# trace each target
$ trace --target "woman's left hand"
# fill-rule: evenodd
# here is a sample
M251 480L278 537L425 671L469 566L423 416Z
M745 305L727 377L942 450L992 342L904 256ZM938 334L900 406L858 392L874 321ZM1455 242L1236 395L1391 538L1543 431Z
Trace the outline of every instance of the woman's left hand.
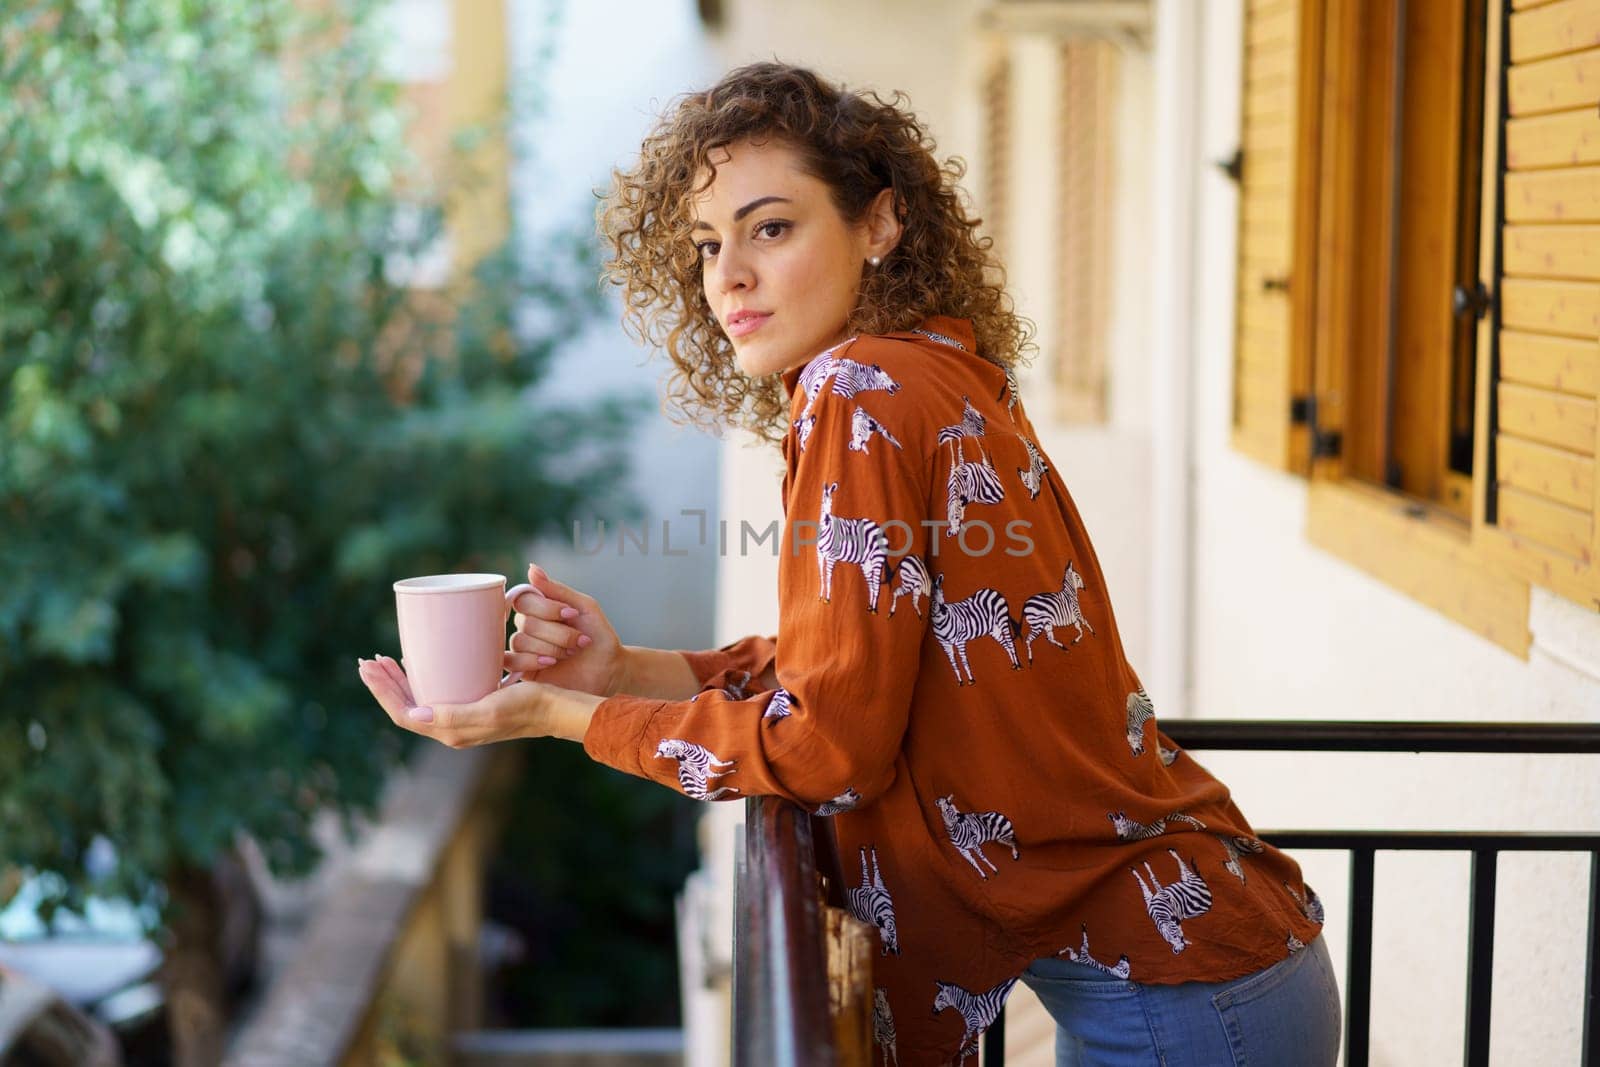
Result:
M577 734L570 739L581 740L587 717L600 698L537 682L524 681L507 684L474 703L450 705L436 703L426 708L417 707L404 670L394 659L381 655L372 660L357 661L361 679L396 725L456 749L466 748L512 739Z

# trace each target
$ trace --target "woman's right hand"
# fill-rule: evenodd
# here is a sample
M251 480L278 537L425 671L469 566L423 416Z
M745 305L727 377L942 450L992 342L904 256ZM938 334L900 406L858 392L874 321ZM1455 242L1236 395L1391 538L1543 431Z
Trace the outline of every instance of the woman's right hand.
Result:
M507 671L519 671L528 679L604 697L620 693L625 673L626 652L596 599L554 580L541 568L530 563L527 580L538 592L523 592L514 602L514 630L502 659Z

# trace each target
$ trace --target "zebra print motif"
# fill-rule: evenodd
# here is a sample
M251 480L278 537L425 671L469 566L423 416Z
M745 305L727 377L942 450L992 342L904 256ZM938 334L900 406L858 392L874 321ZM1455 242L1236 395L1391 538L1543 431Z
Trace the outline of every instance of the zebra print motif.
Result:
M920 556L908 555L900 560L891 581L895 587L888 616L893 617L898 600L905 595L911 595L915 613L921 619L920 598L931 595L932 583L925 563Z
M1034 640L1041 636L1063 651L1071 651L1055 637L1053 629L1076 625L1077 633L1073 645L1081 641L1086 626L1091 634L1095 632L1083 613L1078 592L1086 586L1070 560L1066 565L1060 590L1031 596L1023 603L1022 616L1028 627L1025 643L1029 664L1033 661L1031 647Z
M901 443L889 432L887 428L862 407L856 406L852 416L852 432L847 448L852 451L867 453L871 436L876 433L898 449L902 448Z
M949 525L945 536L954 536L959 532L966 506L970 504L995 504L1004 500L1004 491L997 474L986 453L980 450L980 462L966 462L962 460L959 440L956 452L957 462L953 465L947 480L947 516Z
M981 437L985 435L986 421L984 416L972 405L968 396L963 394L963 414L960 422L940 428L936 436L936 445L941 446L953 442L959 446L960 439L967 436Z
M979 861L997 873L997 868L983 852L982 845L993 842L1009 848L1014 861L1020 858L1011 821L999 812L960 812L954 804L954 794L935 799L948 836L955 847L980 875L983 880L989 878Z
M1143 729L1146 723L1154 718L1153 707L1145 690L1141 686L1128 695L1126 707L1126 729L1128 743L1133 756L1137 757L1144 753Z
M1286 944L1290 955L1306 947L1304 942L1300 941L1291 930L1287 934Z
M901 385L877 364L863 364L845 357L818 357L802 373L798 381L808 397L804 412L809 414L826 383L830 393L848 400L861 392L880 390L892 395L899 391Z
M1082 938L1080 947L1076 950L1070 947L1060 949L1056 955L1065 955L1070 961L1086 965L1126 981L1131 973L1131 965L1127 954L1122 954L1115 965L1108 965L1097 960L1090 954L1086 923L1082 925Z
M840 484L835 480L824 487L819 518L818 538L815 546L819 566L822 602L831 602L831 585L834 566L839 562L860 567L867 583L869 613L875 614L882 580L887 570L887 540L877 523L867 518L841 518L833 515L833 498Z
M784 688L780 686L773 694L763 713L762 719L779 719L787 717L792 714L791 706L792 702L791 694Z
M1006 407L1008 416L1014 418L1011 411L1019 398L1019 386L1012 367L1004 367L1005 383L1005 391L1003 395L1007 395Z
M888 1067L891 1057L898 1067L895 1027L887 996L887 990L878 986L874 991L873 1030L874 1041L882 1050L883 1056L882 1067Z
M1244 854L1259 854L1263 852L1263 844L1247 836L1233 836L1222 834L1216 834L1224 849L1225 855L1223 867L1243 883L1247 881L1245 873L1239 859Z
M991 588L980 589L962 601L946 602L943 592L944 574L934 578L930 614L932 632L944 650L956 675L958 686L976 683L966 653L966 644L983 636L994 637L1007 652L1013 670L1023 669L1015 650L1015 636L1020 633L1021 625L1009 612L1009 606L1003 594Z
M806 410L810 408L825 380L835 372L836 362L832 354L856 339L852 337L821 352L810 361L800 375L797 383L807 397Z
M801 451L805 451L817 417L811 414L805 414L794 422L794 426L797 442Z
M953 1008L962 1016L965 1027L959 1059L963 1064L967 1057L978 1055L978 1038L997 1018L1012 987L1018 979L1013 976L986 992L975 993L955 984L936 980L937 991L933 1004L935 1016L948 1008Z
M960 341L934 331L919 328L912 331L928 338L936 342L956 348L962 351L967 351L966 347Z
M1021 439L1029 456L1029 467L1025 469L1020 467L1016 469L1023 484L1030 494L1030 500L1037 498L1042 484L1042 475L1050 470L1041 453L1033 443L1025 437Z
M656 757L676 759L679 763L678 776L683 792L692 798L711 802L728 793L738 793L738 789L730 786L718 788L713 792L708 792L708 780L735 773L735 760L721 760L704 747L682 739L667 738L659 742Z
M1286 882L1281 883L1294 899L1298 907L1308 920L1318 924L1324 924L1325 913L1322 903L1314 891L1309 885L1304 886L1307 894L1303 897Z
M1160 760L1164 766L1171 766L1174 761L1178 758L1181 750L1169 749L1160 744L1158 739L1157 749Z
M1143 864L1150 879L1150 886L1146 886L1137 869L1129 868L1140 888L1148 915L1154 923L1158 932L1170 945L1174 954L1182 953L1188 945L1180 925L1183 920L1196 917L1210 910L1212 903L1211 889L1196 871L1187 866L1175 850L1167 849L1178 865L1180 879L1163 887L1147 861Z
M861 799L860 794L852 788L847 788L843 793L820 805L814 813L819 816L831 816L852 810L857 807Z
M1192 829L1201 830L1205 828L1205 823L1180 811L1177 811L1148 823L1141 823L1128 819L1124 811L1108 812L1108 817L1113 824L1118 839L1127 842L1149 839L1166 833L1168 822L1183 822L1189 824Z
M892 899L882 880L875 847L871 849L871 871L868 866L868 849L864 845L860 849L861 873L861 886L846 891L846 905L851 914L863 923L876 927L882 942L882 955L900 955Z

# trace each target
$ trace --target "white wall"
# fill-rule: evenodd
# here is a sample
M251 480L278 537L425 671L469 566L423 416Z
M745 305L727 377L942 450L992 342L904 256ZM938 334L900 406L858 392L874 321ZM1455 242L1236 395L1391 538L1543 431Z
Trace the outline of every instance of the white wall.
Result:
M508 0L513 94L526 97L537 85L544 102L538 114L517 124L511 194L522 247L534 256L551 228L593 219L596 189L608 188L610 167L629 164L657 113L677 94L705 81L715 69L693 0L639 0L602 4L532 0ZM715 530L718 442L700 431L672 425L658 411L631 428L630 455L635 470L629 492L645 508L650 539L645 553L629 543L620 551L615 523L608 523L609 544L593 556L574 550L571 533L530 547L530 555L559 579L599 598L624 642L662 647L701 647L709 641L714 613L717 562L714 545L698 545L699 519L681 514L684 509L705 509ZM620 331L620 306L613 296L610 309L558 359L541 397L578 398L616 390L656 395L668 367L664 357L644 350ZM662 523L669 524L672 552L687 548L687 556L663 554ZM598 525L586 519L581 532L591 545Z

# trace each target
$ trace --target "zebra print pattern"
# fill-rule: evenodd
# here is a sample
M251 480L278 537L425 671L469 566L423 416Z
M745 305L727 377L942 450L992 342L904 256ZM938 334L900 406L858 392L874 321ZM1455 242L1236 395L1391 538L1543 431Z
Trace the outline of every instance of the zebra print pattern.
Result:
M819 806L814 813L819 816L832 816L855 809L861 800L860 794L852 788L847 789L839 795Z
M1309 885L1305 886L1306 893L1303 898L1288 882L1282 882L1285 888L1293 898L1304 916L1309 920L1320 925L1324 923L1325 913L1322 903L1314 891Z
M1210 888L1200 875L1186 864L1175 850L1167 849L1178 865L1179 880L1162 887L1148 861L1143 864L1151 882L1148 887L1136 868L1129 868L1139 886L1148 914L1162 938L1168 942L1174 954L1182 953L1188 945L1181 926L1182 921L1204 914L1211 909L1212 897Z
M831 602L831 585L834 566L840 562L861 568L867 584L869 613L875 614L882 580L888 568L887 540L878 524L869 518L841 518L833 515L833 498L840 484L836 480L824 487L819 518L818 538L815 546L820 573L821 601Z
M773 694L763 713L762 719L780 719L792 715L792 698L790 693L784 688L780 686Z
M826 384L830 393L848 400L861 392L882 390L892 395L899 391L901 385L877 364L863 364L845 357L818 357L802 373L798 382L808 398L804 413L809 413Z
M1194 830L1202 830L1206 825L1200 820L1181 812L1177 811L1148 823L1140 823L1126 817L1125 811L1108 812L1108 817L1112 823L1119 840L1127 842L1149 839L1166 833L1168 822L1185 822Z
M1049 469L1039 449L1026 437L1021 438L1029 456L1029 468L1018 467L1017 471L1024 486L1029 492L1030 500L1037 498L1042 484L1042 477Z
M898 1067L895 1027L887 996L887 990L878 986L874 991L873 1022L873 1039L882 1051L883 1056L882 1067L888 1067L891 1060Z
M985 881L988 877L979 861L997 874L997 868L983 852L982 845L992 842L1009 848L1014 861L1020 858L1011 821L999 812L960 812L954 803L954 794L935 799L950 841Z
M793 423L798 445L801 451L805 451L815 424L816 416L812 414L805 414Z
M966 644L983 636L992 636L1006 650L1013 670L1022 670L1015 648L1015 638L1022 626L1009 612L1009 606L1003 594L992 588L981 588L962 601L946 602L943 592L944 574L934 578L930 614L933 635L945 652L957 679L958 686L975 683L966 652Z
M959 341L946 335L929 330L919 328L912 331L928 338L936 342L956 348L962 351L967 351L966 346Z
M1160 744L1158 739L1157 749L1159 758L1163 765L1170 767L1180 754L1180 750L1173 749L1169 749Z
M1062 587L1057 591L1032 595L1023 603L1022 616L1028 627L1025 642L1029 664L1033 661L1031 646L1034 640L1041 636L1063 651L1071 650L1056 638L1054 631L1057 627L1076 626L1077 632L1073 645L1082 640L1086 626L1091 634L1095 632L1083 613L1078 592L1086 585L1069 560L1064 571Z
M729 785L708 793L709 780L735 773L734 760L721 760L704 747L682 739L667 738L659 742L656 752L657 758L669 758L678 760L678 777L683 793L692 798L705 801L715 801L725 794L740 792Z
M1132 755L1136 757L1142 755L1145 750L1143 731L1145 724L1154 718L1153 706L1145 690L1141 686L1128 695L1126 707L1126 725L1127 739Z
M980 448L980 462L966 462L962 460L959 441L957 441L957 462L953 465L947 480L947 516L949 525L945 536L954 536L959 532L966 506L970 504L995 504L1004 500L1004 491L997 474L988 457Z
M881 955L900 955L892 899L882 880L875 847L871 849L871 868L869 873L867 846L860 847L861 885L846 891L846 905L851 914L860 921L877 928L882 944Z
M1007 398L1006 405L1008 417L1015 418L1011 411L1019 398L1019 386L1012 367L1004 367L1005 383L1005 394Z
M867 453L870 439L873 434L877 434L898 449L902 448L901 443L889 432L887 428L863 408L858 405L853 411L851 436L847 448L852 451Z
M1239 859L1244 854L1259 854L1263 852L1263 844L1247 836L1233 836L1222 834L1216 834L1224 849L1225 856L1223 867L1243 883L1247 881L1245 873Z
M975 993L955 984L936 981L938 989L933 1002L934 1015L940 1014L948 1008L953 1008L962 1016L965 1028L958 1060L964 1064L966 1057L978 1055L978 1038L997 1018L1012 987L1018 979L1013 976L986 992Z
M825 350L813 358L802 371L797 383L807 397L807 411L811 407L823 384L834 372L836 362L832 354L857 339L852 337Z
M963 414L960 422L940 428L936 436L936 445L941 446L953 442L959 446L960 439L967 436L983 437L986 431L986 419L972 404L968 395L963 395Z
M1300 941L1291 930L1287 934L1286 944L1290 955L1306 947L1304 942Z
M926 564L919 555L909 554L900 560L891 580L894 587L889 616L893 617L898 600L903 596L908 595L912 597L912 603L917 616L921 619L920 601L923 596L931 595L932 584Z
M1124 980L1128 979L1131 972L1131 966L1128 955L1122 954L1115 965L1108 965L1096 959L1090 954L1086 923L1082 925L1082 938L1080 947L1076 950L1070 947L1060 949L1056 955L1065 955L1070 961L1086 965L1108 974Z

